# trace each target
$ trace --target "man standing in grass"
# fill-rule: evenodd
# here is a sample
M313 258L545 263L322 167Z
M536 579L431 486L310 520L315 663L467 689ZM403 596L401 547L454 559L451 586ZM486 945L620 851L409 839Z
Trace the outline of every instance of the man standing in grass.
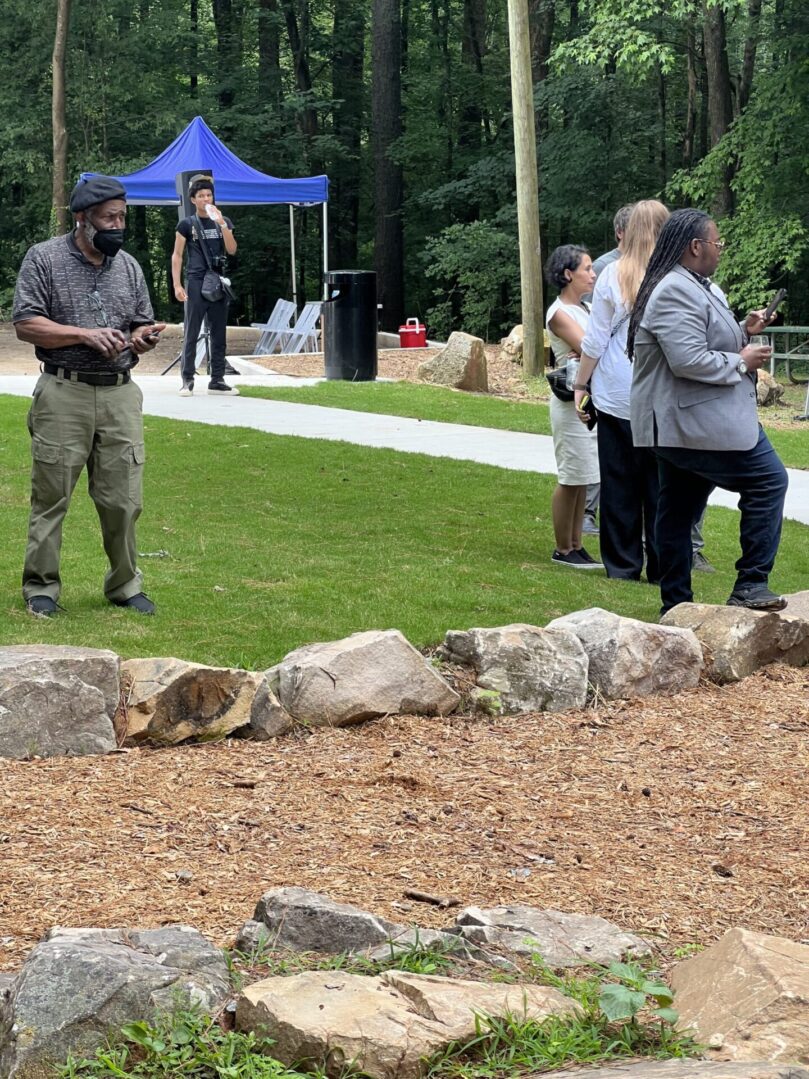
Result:
M23 574L23 593L29 613L50 618L57 610L61 588L60 565L62 526L78 476L87 467L90 495L96 506L109 565L104 584L105 597L114 605L153 615L155 604L144 594L142 576L136 565L135 523L141 512L144 447L141 391L129 375L141 354L154 348L166 324L156 324L142 271L133 257L122 251L126 214L125 189L114 177L96 176L76 186L69 202L76 224L74 231L33 246L26 254L17 279L13 316L17 338L33 344L43 372L35 388L27 422L32 440L32 482L30 522Z

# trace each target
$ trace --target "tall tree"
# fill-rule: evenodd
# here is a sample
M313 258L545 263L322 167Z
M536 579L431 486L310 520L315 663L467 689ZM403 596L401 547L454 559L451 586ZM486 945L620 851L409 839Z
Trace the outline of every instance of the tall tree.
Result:
M720 5L707 0L703 0L703 34L707 75L708 113L711 147L716 146L727 132L733 119L733 102L727 46L726 22L724 10ZM733 205L731 183L733 175L733 165L727 164L723 170L722 182L716 197L714 209L718 216L725 216L731 212Z
M52 60L52 131L53 155L52 178L52 201L55 214L57 233L62 234L69 230L69 217L66 197L67 175L67 154L68 138L66 120L66 54L71 6L71 0L57 0L57 13Z
M401 44L401 25L400 0L373 0L372 19L372 143L374 166L374 201L375 207L374 262L377 275L378 298L382 308L381 321L386 328L395 329L404 320L404 247L403 204L404 189L402 164L393 158L392 152L402 133Z
M361 174L360 152L361 148L363 103L363 65L366 23L364 7L356 0L334 0L333 35L332 95L334 103L334 134L338 144L338 150L330 170L333 194L332 235L335 264L341 267L353 267L357 262Z

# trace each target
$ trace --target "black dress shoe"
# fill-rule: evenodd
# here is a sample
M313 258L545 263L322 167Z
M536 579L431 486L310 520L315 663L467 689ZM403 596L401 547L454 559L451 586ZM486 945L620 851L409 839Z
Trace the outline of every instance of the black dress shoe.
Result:
M754 610L782 610L788 605L785 597L772 592L766 584L760 583L741 588L734 589L726 605L743 607Z
M142 592L123 600L110 600L113 605L120 607L134 610L141 614L154 615L156 610L154 602Z
M30 614L41 617L51 617L58 611L58 606L55 601L46 595L37 595L28 599L26 604L27 610Z

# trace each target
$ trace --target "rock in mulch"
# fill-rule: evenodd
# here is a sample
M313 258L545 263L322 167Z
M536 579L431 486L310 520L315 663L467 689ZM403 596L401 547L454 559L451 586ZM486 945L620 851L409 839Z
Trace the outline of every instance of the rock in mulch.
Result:
M666 625L655 625L620 616L599 608L592 608L555 619L547 625L547 629L566 629L578 636L589 658L589 680L601 695L609 700L649 696L656 694L675 694L698 684L703 664L703 655L699 642L690 630Z
M467 1041L475 1036L477 1014L502 1016L507 1013L541 1020L553 1014L574 1014L576 1005L551 988L533 986L497 985L391 971L374 978L334 972L310 972L288 977L270 978L251 985L242 994L237 1002L236 1027L273 1038L272 1053L285 1063L324 1064L329 1075L340 1076L348 1065L376 1079L415 1079L426 1071L425 1060L455 1041Z
M398 630L357 632L342 640L305 646L290 653L276 666L266 672L268 681L282 706L295 720L315 726L343 726L391 714L444 715L453 711L461 699Z
M488 392L487 363L483 340L462 332L453 332L450 336L447 345L435 356L419 364L417 372L419 380L435 384L473 392Z
M283 887L270 890L259 900L253 918L242 927L236 942L237 949L246 954L264 946L332 954L367 952L372 959L389 957L392 943L396 951L411 947L418 943L426 947L439 944L446 948L466 952L463 941L456 935L433 930L409 927L390 922L353 905L340 903L321 893L298 887Z
M512 624L503 627L488 629L473 628L467 631L449 631L444 638L443 652L450 661L470 665L475 668L479 687L498 694L500 710L505 713L544 711L559 711L582 708L585 704L588 684L588 658L576 634L565 630L548 630L525 624Z
M521 363L522 361L524 342L524 328L522 324L517 324L511 331L507 337L501 339L498 360L502 362L506 361L516 363Z
M790 602L783 612L752 611L747 608L684 603L672 608L661 620L663 625L680 627L692 630L707 652L707 674L717 683L737 682L769 663L781 662L801 667L809 660L809 616L801 617L802 604L799 599L794 606Z
M8 997L16 977L16 975L0 972L0 1005Z
M127 737L133 741L174 745L188 740L203 741L219 739L254 722L258 723L262 712L270 711L270 697L262 702L259 693L266 689L264 675L232 668L214 668L174 658L145 658L125 661L121 667L125 691L126 723Z
M757 376L756 395L758 405L766 407L779 403L785 392L784 387L779 384L771 374L763 369L758 369Z
M491 944L517 954L526 955L537 952L550 967L562 967L591 962L606 965L625 956L638 957L650 955L651 946L640 937L624 931L601 917L579 915L518 905L481 909L474 907L466 908L457 915L456 923L465 939L480 944Z
M779 614L784 618L797 618L809 622L809 590L804 590L799 592L785 595L787 602L787 607Z
M107 753L117 748L113 719L118 703L120 682L120 658L111 651L67 646L23 645L0 648L0 757L19 759L65 755L86 755Z
M676 993L675 1006L680 1014L679 1028L693 1028L697 1041L718 1043L722 1055L734 1060L809 1061L809 946L786 939L735 928L714 945L698 955L679 963L671 972L671 984Z
M611 1064L601 1067L556 1071L552 1072L552 1079L809 1079L809 1070L793 1065L776 1064L764 1062L732 1063L697 1060L684 1060L672 1059L664 1061L647 1061Z
M154 930L118 929L55 929L30 953L5 1002L0 1007L0 1074L6 1079L42 1079L50 1062L63 1062L69 1053L90 1054L126 1022L152 1019L156 1010L170 1010L176 1000L213 1012L225 1001L229 991L228 971L223 954L191 927L175 926Z

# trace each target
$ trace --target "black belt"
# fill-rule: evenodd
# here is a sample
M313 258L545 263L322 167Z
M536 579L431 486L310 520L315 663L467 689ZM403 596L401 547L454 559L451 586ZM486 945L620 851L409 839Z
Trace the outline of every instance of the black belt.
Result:
M97 386L118 386L130 382L131 376L129 370L116 373L110 372L87 372L68 369L43 362L42 367L44 372L68 381L75 381Z

